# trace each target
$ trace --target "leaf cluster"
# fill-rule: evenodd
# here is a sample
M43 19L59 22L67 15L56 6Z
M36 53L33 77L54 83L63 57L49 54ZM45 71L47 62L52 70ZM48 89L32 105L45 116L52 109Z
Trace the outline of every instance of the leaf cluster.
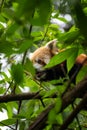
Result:
M0 126L7 126L7 130L25 130L29 129L34 130L32 127L32 122L36 124L40 123L39 127L35 127L35 130L39 130L43 127L44 130L54 130L58 129L60 130L63 126L64 120L68 130L69 129L75 129L77 130L81 128L83 130L87 129L87 123L86 125L87 117L87 112L79 110L77 114L74 117L75 120L72 119L70 123L67 125L66 120L72 112L78 110L78 105L82 99L76 99L80 97L77 95L74 100L74 93L76 92L74 84L70 84L71 93L73 97L68 96L68 98L62 96L65 91L67 87L68 82L64 82L64 79L60 78L61 79L45 82L40 82L35 79L35 70L29 58L29 53L32 52L39 47L46 44L49 41L56 38L58 41L57 45L60 50L64 49L66 50L62 51L57 55L53 57L49 63L45 68L49 68L61 63L67 59L67 67L68 71L71 69L75 62L76 57L81 53L87 53L87 25L86 27L87 19L87 0L80 0L82 1L76 0L71 1L69 0L63 0L59 1L55 0L12 0L1 0L0 3L0 112L5 111L8 118L4 120L0 121ZM85 65L80 71L76 77L76 82L78 87L79 80L80 82L87 74L87 68ZM61 25L57 23L53 23L52 20L63 22L66 26L70 24L72 26L68 26L67 32L63 27L63 33L60 29ZM71 17L71 23L63 17L65 14L69 14ZM68 102L68 105L63 109L60 108L63 106L62 101ZM81 98L83 98L84 92L83 90L82 94L79 94L79 89L77 91ZM73 98L75 108L72 108L72 100ZM79 122L77 115L79 116ZM70 102L68 99L71 98ZM83 107L80 108L83 110ZM68 75L66 78L68 79ZM84 86L84 90L86 89ZM28 95L26 95L28 91ZM54 85L59 84L60 85Z

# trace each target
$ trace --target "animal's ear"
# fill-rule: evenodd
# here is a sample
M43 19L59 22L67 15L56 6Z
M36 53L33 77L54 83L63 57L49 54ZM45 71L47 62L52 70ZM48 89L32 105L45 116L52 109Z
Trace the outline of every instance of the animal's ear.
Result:
M57 41L57 39L53 39L55 40L50 41L46 44L46 48L47 47L52 50L56 47Z
M49 41L46 45L46 47L50 49L50 51L53 55L58 54L59 51L56 45L57 43L57 39L53 39L55 40Z

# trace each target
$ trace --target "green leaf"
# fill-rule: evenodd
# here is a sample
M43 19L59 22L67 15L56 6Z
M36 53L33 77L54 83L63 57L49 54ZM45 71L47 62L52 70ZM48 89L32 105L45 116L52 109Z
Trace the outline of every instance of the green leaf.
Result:
M71 30L60 35L58 39L60 40L58 41L62 41L70 44L70 43L75 41L78 37L80 33L79 29L74 28L76 29L72 30Z
M73 53L74 53L76 48L74 46L73 48L67 49L59 53L53 57L50 61L45 67L45 68L49 68L59 64L68 59L72 54Z
M8 56L14 53L13 46L10 42L4 41L2 42L1 40L0 45L0 53L3 53L7 55Z
M38 91L40 87L38 83L31 79L30 79L29 75L28 77L25 77L25 82L26 84L24 85L29 86L29 90L33 92L37 92Z
M6 111L7 107L5 103L0 103L0 110L2 113L4 108Z
M72 13L74 16L75 21L80 30L81 33L83 34L86 39L87 39L87 29L86 25L87 21L87 17L83 11L83 8L80 1L78 0L74 0L72 1L68 0L69 4L71 8L70 8Z
M18 64L15 65L14 63L11 68L12 74L12 76L16 83L18 84L22 83L23 79L23 66L22 65L18 63Z
M23 1L19 0L18 2L19 4L17 12L17 16L19 17L24 16L25 19L30 20L30 22L34 25L39 24L37 25L41 25L39 26L46 24L47 23L49 19L49 15L51 14L51 1L49 0L41 0L43 1L37 0L31 0L33 1L25 0L21 0ZM20 11L19 9L20 7ZM32 15L34 14L34 16ZM32 17L33 16L33 19Z
M2 15L6 18L10 19L14 19L15 14L14 11L10 8L3 8L3 10Z
M24 130L26 125L26 123L27 122L24 121L20 122L20 125L19 130Z
M20 47L18 51L17 52L19 53L23 53L24 52L31 47L33 42L31 41L33 40L26 40L22 42Z
M37 38L35 37L39 37L42 36L40 31L33 31L35 32L31 32L31 36Z
M37 5L39 5L38 9L39 7L39 13L40 19L42 24L46 24L49 18L49 16L51 12L51 1L49 0L44 0L40 1L41 2Z
M76 1L75 5L74 6L75 11L77 20L77 23L80 29L80 30L86 39L87 39L87 27L85 26L87 23L87 16L84 14L80 1Z
M76 48L75 49L71 51L71 54L67 61L67 65L68 71L69 73L69 71L73 66L75 62L77 55L78 57L78 53L79 49L77 48Z
M55 123L56 119L55 120L56 114L56 113L54 109L52 109L49 114L48 116L48 120L50 124L51 124Z
M33 114L34 114L35 110L35 103L37 103L33 100L32 100L26 103L26 118L29 119L30 119ZM28 114L27 115L27 113L28 113Z
M87 14L87 8L86 6L83 10L85 14L86 16Z
M76 82L78 82L82 80L87 74L87 65L86 65L82 67L76 78Z
M13 116L13 108L16 108L17 105L16 102L9 102L5 105L7 105L7 112L8 118L12 118Z
M64 22L67 23L67 20L63 17L58 17L59 20Z
M6 23L6 22L5 18L1 15L0 16L0 22Z
M55 110L57 114L59 112L61 108L62 102L61 98L57 98L56 101Z
M63 119L62 114L58 114L56 117L56 119L58 123L58 124L62 125L63 123Z
M50 90L43 94L45 95L42 97L49 97L53 95L54 94L56 94L56 88L55 88L51 90Z
M10 36L14 34L15 32L19 27L20 26L16 23L12 23L7 29L6 32L7 36Z
M2 94L6 91L5 88L4 88L0 86L0 94ZM2 81L2 83L3 83L3 82Z
M6 119L6 120L1 121L0 126L6 126L7 125L8 126L8 125L12 125L16 123L16 119L13 118L13 119ZM1 123L3 123L2 125ZM4 125L5 124L5 125Z
M25 64L24 65L24 69L32 74L33 77L35 74L35 68L33 66L32 62L28 59L27 59Z
M4 24L2 23L0 23L0 29L3 29L4 28ZM0 31L2 34L2 30L0 30Z
M31 0L33 1L27 0L18 0L18 5L19 3L17 10L17 17L20 17L24 15L24 17L28 19L32 18L32 15L34 11L37 4L36 5L37 1L38 0ZM20 10L19 11L19 9L20 9Z
M5 72L1 72L1 73L3 76L5 80L5 81L9 81L9 78Z

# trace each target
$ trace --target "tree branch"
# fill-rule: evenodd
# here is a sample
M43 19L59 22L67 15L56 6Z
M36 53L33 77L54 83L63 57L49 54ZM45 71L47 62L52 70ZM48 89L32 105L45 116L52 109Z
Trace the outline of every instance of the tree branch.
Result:
M85 92L86 94L87 88L87 75L82 81L75 86L76 87L71 90L65 93L63 97L62 98L62 105L60 111L61 113L68 105L72 104L72 103L76 98L81 97L84 97L83 99L81 103L79 104L80 108L78 110L78 105L75 111L77 112L76 114L85 106L87 99L87 94L85 97L84 96ZM37 93L25 93L21 94L9 95L0 96L0 103L2 103L14 101L30 100L31 99L40 99L44 97L40 95L40 92L35 92ZM56 104L52 104L48 106L36 119L33 123L30 128L28 129L30 130L34 130L34 129L29 129L31 128L34 126L36 127L35 130L39 127L38 125L40 125L40 126L42 130L42 125L39 124L38 123L38 122L42 122L40 123L43 124L43 127L45 126L47 119L48 114L50 111L55 105ZM49 97L45 97L48 98L55 98L58 96L54 94L55 95L53 95ZM74 119L74 116L73 117Z
M0 4L0 12L1 12L4 4L4 0L2 0Z
M22 101L19 101L18 103L18 107L17 116L19 114L21 107ZM15 130L19 129L18 128L18 126L19 120L17 119L15 127Z
M84 108L86 103L87 103L87 93L86 93L83 98L77 106L73 111L68 117L60 128L59 130L65 130L68 126L73 120L80 111Z
M22 61L22 64L24 64L25 60L28 50L28 48L24 53ZM30 36L32 31L32 27L33 27L31 23L29 30L29 36ZM32 14L32 19L34 17L35 9L34 12Z
M0 96L0 103L2 103L14 101L19 101L33 99L40 99L41 97L39 93L40 92L35 92L37 93L29 93L15 94L16 95L12 94L8 95Z
M52 104L48 106L41 114L42 115L40 115L36 118L35 122L31 124L27 130L43 130L41 129L45 127L43 126L45 126L48 115L49 111L54 107L54 104ZM43 122L44 119L44 124Z
M3 124L1 125L6 126L12 130L16 130L10 126L9 126L2 122L0 122L0 124Z
M71 90L65 93L65 94L62 98L62 106L61 111L64 109L75 100L75 99L81 97L79 98L83 97L84 93L86 93L87 89L87 76L79 83ZM32 93L28 92L30 93L15 94L16 95L12 94L8 95L0 96L0 103L2 103L14 101L28 100L31 99L40 99L44 97L40 95L40 91L35 93ZM45 97L48 98L55 98L58 96L55 94L49 97Z
M61 111L64 109L70 104L77 98L82 98L87 91L87 75L83 80L78 83L73 89L65 93L63 97L62 98L62 106Z
M82 81L75 86L76 87L71 90L65 93L65 94L62 98L62 104L61 108L59 112L62 112L68 105L72 104L73 101L77 98L82 96L82 98L84 94L87 90L87 77L85 77ZM42 112L30 126L28 129L29 130L38 130L38 128L41 129L45 127L48 115L50 111L55 105L56 104L52 104L48 106L45 110L45 111ZM80 105L80 110L85 106L87 99L87 95L84 100L83 98L81 105L82 104L83 106L82 107ZM77 107L78 113L79 111ZM83 105L83 102L85 104Z

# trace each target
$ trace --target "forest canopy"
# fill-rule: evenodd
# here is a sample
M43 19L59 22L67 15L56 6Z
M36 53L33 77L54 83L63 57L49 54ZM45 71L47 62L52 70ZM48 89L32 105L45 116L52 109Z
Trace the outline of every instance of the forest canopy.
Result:
M2 114L6 113L7 117L6 119L0 121L0 126L2 130L6 129L7 130L67 130L87 130L87 103L86 105L87 97L86 93L87 89L87 66L81 66L79 70L77 70L74 74L76 78L76 82L75 84L71 82L73 77L69 78L69 76L64 77L56 80L46 81L40 81L35 78L36 71L32 63L29 59L29 55L33 52L38 48L45 45L48 42L54 39L57 39L57 46L59 50L65 50L59 54L53 57L50 62L44 67L48 69L55 66L66 60L66 65L68 73L75 63L76 57L82 53L87 54L87 25L86 27L87 21L87 0L71 0L73 1L67 0L0 0L0 111Z

